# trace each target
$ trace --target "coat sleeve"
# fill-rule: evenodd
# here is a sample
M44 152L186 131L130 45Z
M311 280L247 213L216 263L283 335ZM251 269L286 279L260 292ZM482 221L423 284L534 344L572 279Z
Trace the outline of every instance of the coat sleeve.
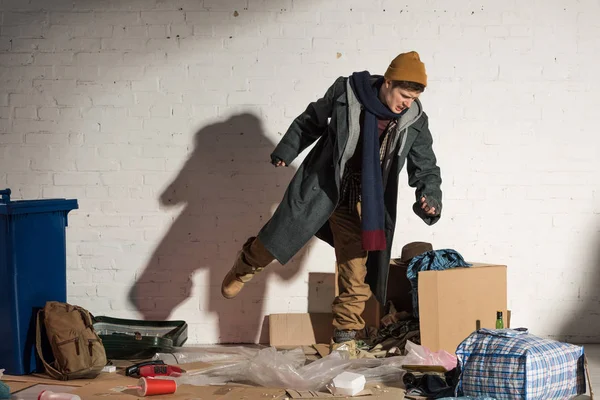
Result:
M407 169L409 180L409 185L415 189L416 202L413 206L413 210L427 225L433 225L440 219L442 207L441 175L433 148L433 139L428 127L428 118L424 113L421 123L417 123L414 127L418 132L417 136L407 156ZM427 215L420 207L420 198L425 195L430 205L435 207L437 211L437 215L433 216Z
M309 104L304 112L294 120L281 140L271 155L272 161L282 160L289 166L299 154L324 134L328 124L329 118L331 117L335 100L342 92L344 88L344 77L339 77L327 91L323 97Z

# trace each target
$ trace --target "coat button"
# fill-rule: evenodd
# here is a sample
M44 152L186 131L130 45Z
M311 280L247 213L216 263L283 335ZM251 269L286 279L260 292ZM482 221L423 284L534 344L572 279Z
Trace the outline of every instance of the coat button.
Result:
M312 188L313 191L316 191L317 189L316 185L315 187L314 185Z

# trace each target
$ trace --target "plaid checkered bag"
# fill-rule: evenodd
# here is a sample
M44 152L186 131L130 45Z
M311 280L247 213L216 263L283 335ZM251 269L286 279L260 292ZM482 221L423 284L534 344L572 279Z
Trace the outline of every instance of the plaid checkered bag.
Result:
M491 330L481 329L473 333L458 346L456 353L461 373L456 390L456 395L475 396L489 396L498 399L551 400L569 399L586 392L586 379L587 365L583 347L537 337L528 333L527 328Z

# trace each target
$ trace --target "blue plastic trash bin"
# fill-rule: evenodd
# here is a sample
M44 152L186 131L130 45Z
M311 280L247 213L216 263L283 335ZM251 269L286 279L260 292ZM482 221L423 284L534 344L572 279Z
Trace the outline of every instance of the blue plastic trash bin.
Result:
M68 212L78 208L77 200L67 199L53 199L10 201L10 189L0 190L0 369L6 369L5 374L23 375L43 370L36 354L35 341L36 336L35 323L38 310L44 307L47 301L55 301L66 302L66 249L65 230Z

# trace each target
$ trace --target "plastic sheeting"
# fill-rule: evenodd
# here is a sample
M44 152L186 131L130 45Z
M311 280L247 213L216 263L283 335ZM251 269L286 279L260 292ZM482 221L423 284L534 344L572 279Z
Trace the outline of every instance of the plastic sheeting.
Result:
M422 347L410 342L407 345L408 355L378 359L371 358L357 359L350 359L349 354L343 347L320 359L305 365L306 360L302 348L285 351L278 351L272 347L262 349L242 347L183 348L172 354L159 353L153 358L162 360L168 363L175 361L181 363L201 361L211 363L211 367L195 372L186 373L174 379L180 384L203 385L223 384L229 382L247 382L266 387L291 388L298 390L323 390L332 379L344 371L348 371L364 375L368 383L400 383L405 372L401 366L406 364L417 365L449 365L453 362L444 354L432 353Z

